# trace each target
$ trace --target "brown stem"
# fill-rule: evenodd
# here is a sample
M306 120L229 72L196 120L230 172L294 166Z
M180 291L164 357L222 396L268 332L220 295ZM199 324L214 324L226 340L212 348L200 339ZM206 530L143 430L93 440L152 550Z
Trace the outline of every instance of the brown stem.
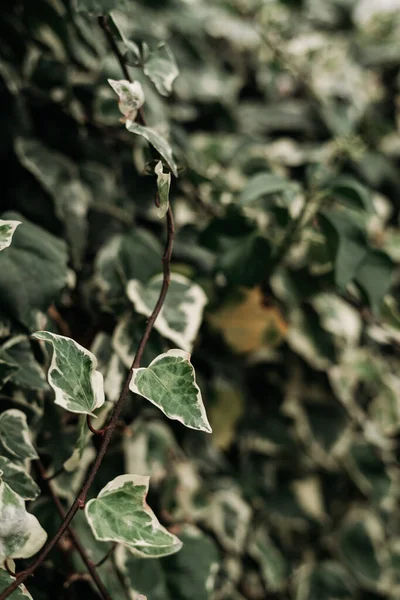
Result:
M80 555L92 579L99 591L101 596L104 600L111 600L111 597L101 580L96 570L96 566L88 556L85 549L82 544L78 535L72 527L68 527L68 533L72 541L75 548ZM41 461L39 459L36 464L40 477L45 484L52 500L56 507L61 519L65 519L65 512L61 503L54 491L51 484L45 474L45 469Z
M4 561L4 568L7 572L7 573L13 577L15 577L16 574L12 571L8 563L8 561L6 558Z
M95 564L96 568L100 567L103 564L112 556L117 546L117 543L114 543L109 550L104 556L102 559L101 559Z
M91 422L91 420L90 415L87 415L87 419L86 420L88 428L94 435L102 436L105 432L108 427L108 426L102 427L104 428L98 429L94 428Z
M87 495L96 476L109 445L112 436L125 403L129 390L129 385L133 375L133 369L139 368L144 350L155 322L165 300L170 282L170 266L175 232L172 212L169 206L167 214L167 240L164 254L162 259L163 263L163 283L156 306L148 320L142 337L140 341L130 370L101 442L97 455L87 478L75 500L65 515L64 520L56 534L46 545L35 561L22 573L18 575L13 583L0 594L0 600L4 600L39 567L68 528L77 511L84 508Z
M39 567L68 528L77 511L85 507L86 497L96 476L107 450L122 411L129 392L129 385L133 375L133 370L139 366L152 329L165 300L170 283L170 266L175 232L173 216L170 205L167 212L167 239L164 254L162 259L163 265L163 281L159 297L151 315L147 321L143 336L139 342L133 362L122 390L109 422L105 429L103 437L94 462L86 480L70 508L64 516L64 520L56 534L47 544L34 562L23 572L18 575L13 583L0 594L0 600L4 600ZM99 17L99 23L105 34L111 49L116 57L127 80L132 81L122 55L110 31L105 17ZM144 125L146 124L143 114L140 110L139 115Z

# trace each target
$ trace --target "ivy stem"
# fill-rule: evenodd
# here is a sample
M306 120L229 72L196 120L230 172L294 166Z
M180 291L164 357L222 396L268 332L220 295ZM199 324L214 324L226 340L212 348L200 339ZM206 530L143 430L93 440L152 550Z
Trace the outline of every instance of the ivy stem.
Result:
M175 232L174 220L170 205L166 214L167 224L167 239L164 254L162 258L163 268L163 282L157 302L151 315L148 319L141 339L138 344L136 353L122 390L108 424L104 427L105 431L94 462L92 465L86 480L81 489L67 513L64 513L64 520L53 538L46 544L37 558L30 566L16 577L15 581L0 594L0 600L4 600L39 567L66 531L77 512L85 507L86 498L108 449L108 447L129 393L129 387L133 374L133 369L139 368L144 351L154 325L164 303L170 283L170 268ZM121 54L104 17L99 17L99 24L104 31L112 51L119 62L124 75L128 81L132 81ZM145 124L143 113L138 111L143 124ZM106 590L105 598L112 600ZM93 562L90 567L94 567Z
M6 558L4 561L4 568L7 572L7 573L13 577L15 577L15 574L10 567Z
M131 81L131 78L128 69L127 65L122 54L119 49L117 44L112 34L108 24L107 18L103 15L98 17L98 22L105 35L107 41L109 45L112 52L119 63L124 76L126 80ZM138 111L139 120L145 125L145 121L143 113L141 106Z
M108 427L108 426L102 427L104 428L98 429L94 428L91 422L91 420L90 415L87 415L87 417L86 422L89 430L95 435L99 436L103 436Z
M103 564L112 556L117 546L117 543L114 543L109 550L95 565L96 568L100 567Z
M103 600L112 600L107 590L101 580L96 570L96 566L87 554L85 549L82 544L78 535L72 527L68 527L67 531L72 541L75 548L80 555L93 581L97 587ZM44 465L39 459L36 463L37 468L40 477L45 484L48 492L62 520L64 520L66 514L58 496L56 495L48 478L46 478Z
M67 530L76 513L85 506L86 498L99 469L107 450L129 392L129 387L133 374L133 369L139 368L144 351L154 324L164 303L170 283L170 267L175 231L172 211L170 206L167 212L167 239L164 254L162 259L163 265L163 281L159 297L151 315L148 320L126 380L103 437L97 455L86 480L81 489L67 513L63 511L64 519L56 534L45 546L37 558L24 572L19 574L13 583L0 594L0 600L4 600L39 567L56 544ZM103 598L110 599L108 592Z

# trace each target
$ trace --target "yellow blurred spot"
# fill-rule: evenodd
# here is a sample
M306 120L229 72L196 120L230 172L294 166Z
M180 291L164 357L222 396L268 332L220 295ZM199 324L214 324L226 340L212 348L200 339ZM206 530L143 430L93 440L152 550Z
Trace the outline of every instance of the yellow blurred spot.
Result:
M235 352L246 353L266 348L273 348L280 344L286 336L288 326L277 307L267 307L263 305L263 298L261 289L257 287L250 290L243 290L242 299L234 304L228 304L212 315L208 315L209 322L221 332L226 342Z

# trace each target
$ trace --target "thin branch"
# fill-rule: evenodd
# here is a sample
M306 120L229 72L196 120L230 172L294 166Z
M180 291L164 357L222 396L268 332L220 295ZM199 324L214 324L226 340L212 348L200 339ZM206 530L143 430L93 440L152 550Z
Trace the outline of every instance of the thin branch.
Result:
M175 232L172 212L169 206L167 214L167 240L163 260L163 283L156 306L148 320L142 337L138 345L135 357L121 393L101 442L96 458L92 466L87 479L69 510L64 516L64 520L54 537L48 542L34 562L23 572L18 575L13 583L0 594L0 600L4 600L39 567L66 531L77 512L85 507L86 498L99 469L107 450L129 392L129 387L133 374L133 369L139 368L144 351L152 329L165 300L170 282L170 266Z
M117 547L117 543L114 543L109 550L104 556L105 557L101 558L95 565L97 569L99 567L103 564L112 556Z
M129 387L133 374L133 369L139 368L143 353L156 320L164 303L170 283L170 265L175 234L174 220L170 205L167 212L167 239L164 254L162 259L163 265L163 281L158 300L151 315L147 321L143 336L139 342L135 356L122 390L104 434L95 459L85 482L70 508L64 516L63 522L54 537L46 544L37 558L30 566L16 577L15 581L0 594L0 600L4 600L39 567L66 531L77 512L85 507L86 498L106 453L129 392ZM121 54L104 17L99 17L99 23L105 34L112 50L119 62L125 77L131 82L130 76ZM139 113L144 124L143 114Z
M72 527L68 527L67 531L72 541L75 548L80 555L93 581L99 590L101 597L105 600L112 600L106 588L102 582L96 570L96 567L94 563L88 556L85 549L82 544L78 535ZM40 477L45 484L48 492L54 503L61 518L64 520L66 514L58 497L55 493L49 480L46 476L44 465L39 459L36 463L37 468Z

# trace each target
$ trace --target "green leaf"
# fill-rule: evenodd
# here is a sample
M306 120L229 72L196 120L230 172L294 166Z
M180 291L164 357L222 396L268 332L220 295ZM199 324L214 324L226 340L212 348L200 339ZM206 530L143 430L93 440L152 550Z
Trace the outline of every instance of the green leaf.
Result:
M339 177L332 182L330 188L330 194L333 196L338 198L353 208L362 208L371 213L375 212L374 206L371 199L371 195L368 189L358 181L356 179L349 177Z
M77 165L64 155L46 147L39 140L24 138L18 138L15 143L15 149L21 163L37 180L50 195L54 203L56 215L65 226L66 234L70 244L73 261L76 268L80 268L87 241L88 231L87 215L92 199L88 188L81 182Z
M38 552L45 542L47 538L47 534L40 524L36 517L28 513L25 508L25 503L22 498L11 489L5 482L0 479L0 561L2 565L5 559L12 558L28 558Z
M152 600L172 600L167 588L166 579L166 574L163 568L164 561L154 559L150 561L143 560L133 555L126 547L119 545L116 551L116 562L119 570L123 577L126 587L134 594L133 598L137 598L139 594ZM177 555L182 554L183 548Z
M53 347L53 354L48 373L48 382L55 392L55 404L59 405L71 412L92 415L94 411L104 404L103 374L96 370L97 364L96 358L92 353L70 338L45 331L38 331L31 337L51 343Z
M40 494L40 488L32 478L25 470L23 467L10 461L9 459L3 456L0 456L0 469L4 482L8 484L12 490L25 500L35 500Z
M172 273L166 299L155 323L155 327L162 335L171 340L186 351L191 351L201 323L204 307L207 301L206 295L201 287L182 275ZM151 315L159 296L163 280L162 274L153 277L145 286L136 280L129 281L127 287L127 294L137 312L147 317Z
M15 373L19 368L19 366L7 360L4 360L4 357L0 350L0 390Z
M348 517L348 522L344 524L340 533L340 550L344 561L348 567L359 581L371 588L378 588L382 573L382 567L377 552L376 546L384 547L385 541L383 529L377 519L371 514L366 513L365 516L361 514Z
M155 172L157 176L158 199L159 205L157 208L157 214L158 218L163 218L168 211L169 203L169 195L171 180L171 173L163 173L163 166L160 160L155 167Z
M225 275L230 283L251 287L257 285L262 279L266 272L266 266L270 257L270 246L267 240L263 236L251 233L249 236L232 238L224 237L223 242L224 250L218 261L217 266Z
M192 525L183 525L179 532L179 537L183 544L182 550L178 553L169 557L162 561L166 574L168 590L172 599L190 600L193 596L193 590L196 590L196 600L209 600L212 596L219 567L220 556L216 545L213 539Z
M321 211L319 221L324 232L328 239L328 243L333 245L333 249L335 256L334 263L335 281L338 287L344 290L349 282L354 278L362 262L366 256L368 249L365 238L365 234L354 220L349 213L337 210Z
M67 275L67 263L68 257L65 242L26 220L19 213L3 213L4 218L17 218L22 221L22 226L15 231L12 244L7 251L0 253L0 306L8 314L24 324L30 329L34 329L37 315L39 311L45 312L51 303L55 301L66 283Z
M109 482L101 491L96 498L89 501L85 507L85 511L89 524L96 539L100 541L108 541L121 543L127 546L131 552L140 556L164 556L179 551L182 545L178 538L167 531L158 521L156 517L146 502L149 484L149 477L134 475L122 475Z
M294 600L352 600L355 596L355 589L354 582L344 567L339 562L331 561L325 561L315 565L301 565L295 574L294 581L294 585L295 593Z
M146 368L134 369L130 385L131 391L144 397L158 407L170 419L177 420L190 428L211 433L211 428L209 424L203 403L200 390L195 380L194 369L190 362L190 354L181 350L173 349L159 356Z
M20 584L18 587L9 597L12 600L34 600L30 594L24 585ZM0 592L3 592L10 585L15 581L15 577L11 576L1 565L0 570Z
M211 498L205 514L205 518L207 525L215 534L221 544L228 551L240 554L243 552L245 546L252 514L251 508L243 499L239 491L233 487L226 489L215 492Z
M162 247L156 237L146 230L141 228L136 228L125 234L115 235L102 246L97 255L95 265L95 281L101 292L101 299L104 304L114 306L125 301L125 294L126 282L132 279L137 279L142 282L146 282L160 271L160 259L162 255Z
M48 390L48 386L42 369L35 359L29 340L25 335L19 335L9 339L0 349L0 357L19 366L16 372L12 374L11 380L16 385L29 390Z
M172 86L174 81L179 74L179 70L173 54L168 45L162 42L151 52L146 43L143 44L143 51L144 59L143 70L144 72L154 84L158 92L165 97L172 93Z
M6 450L19 459L37 459L38 455L30 439L30 432L28 427L26 415L21 411L17 409L9 409L0 414L0 441Z
M288 562L280 551L275 545L269 536L265 528L259 526L250 538L250 542L248 550L249 554L260 566L263 579L268 590L276 592L284 588L289 569L288 568Z
M131 0L74 0L74 8L79 12L85 12L97 14L104 14L117 9L123 11L128 11L132 6Z
M370 250L358 267L356 275L354 279L365 294L371 308L375 315L379 315L381 311L384 297L391 287L391 281L394 270L394 263L386 254L377 250Z
M289 180L273 173L259 173L250 178L241 192L239 198L239 203L242 205L247 205L262 197L273 194L282 192L288 189L292 185Z
M13 235L16 229L21 223L20 221L10 220L4 220L0 219L0 251L4 250L4 249L9 247L11 243Z
M173 158L172 150L168 142L154 130L148 127L143 126L136 123L127 123L127 130L143 137L153 146L170 167L175 177L178 177L177 166Z

